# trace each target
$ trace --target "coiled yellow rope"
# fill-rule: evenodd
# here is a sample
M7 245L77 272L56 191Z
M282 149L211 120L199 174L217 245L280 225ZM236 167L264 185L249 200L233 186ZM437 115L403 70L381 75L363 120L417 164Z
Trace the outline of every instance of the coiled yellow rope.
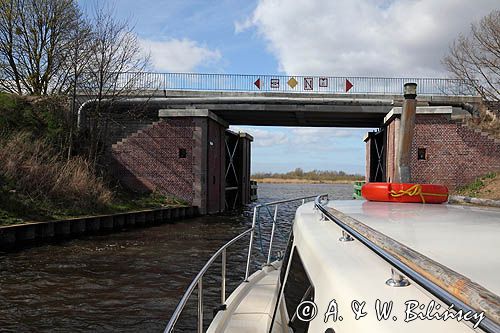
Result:
M422 190L422 186L419 184L414 184L414 185L405 190L400 190L396 192L396 191L392 190L390 191L390 195L395 198L405 196L403 195L414 196L420 196L422 203L425 203L425 200L424 195L435 196L448 196L448 194L432 193L423 193Z

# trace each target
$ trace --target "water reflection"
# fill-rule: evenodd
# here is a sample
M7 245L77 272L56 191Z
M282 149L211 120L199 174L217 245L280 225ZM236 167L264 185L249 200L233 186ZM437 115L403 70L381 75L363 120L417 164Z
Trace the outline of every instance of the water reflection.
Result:
M75 332L104 331L136 332L162 331L177 303L192 279L210 256L225 242L250 227L252 207L250 206L239 212L222 216L210 216L142 229L135 229L111 235L93 236L62 243L37 247L14 253L0 255L0 331L12 332L69 331ZM349 199L352 194L352 185L328 185L260 184L259 189L259 203L302 196L328 193L335 198ZM248 241L233 245L228 252L228 295L243 279ZM220 263L216 263L204 279L206 303L205 317L207 325L212 316L212 311L218 304L220 297ZM284 221L278 228L276 243L278 249L284 246L285 239L297 205L281 206L279 217ZM186 312L181 318L179 331L191 332L195 329L196 297L192 298ZM255 266L266 257L256 250L252 261ZM265 249L269 238L264 235L263 244ZM264 225L261 233L266 236L268 229Z

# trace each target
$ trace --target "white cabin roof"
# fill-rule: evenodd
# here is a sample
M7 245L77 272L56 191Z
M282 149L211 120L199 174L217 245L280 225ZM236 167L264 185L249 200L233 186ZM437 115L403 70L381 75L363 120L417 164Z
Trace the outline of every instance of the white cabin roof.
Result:
M500 209L442 204L404 204L350 200L332 202L328 205L352 217L374 229L390 237L420 253L467 277L500 296Z
M407 287L397 288L388 286L384 283L390 276L391 266L358 241L340 242L341 230L334 222L320 220L321 212L313 210L313 202L300 206L297 211L294 226L294 242L315 289L315 302L318 306L318 317L311 322L309 332L319 332L331 327L342 332L470 332L470 328L464 322L435 320L417 320L405 323L405 301L416 300L421 304L429 304L434 298L413 282ZM445 205L399 204L395 203L377 203L358 200L330 201L328 205L348 215L469 278L495 293L500 293L500 257L500 209L494 209ZM374 313L374 303L377 299L394 302L394 314L398 320L378 321ZM335 323L331 322L324 323L323 316L329 303L332 299L336 300L344 321ZM351 305L352 300L365 301L368 316L359 320L354 320Z

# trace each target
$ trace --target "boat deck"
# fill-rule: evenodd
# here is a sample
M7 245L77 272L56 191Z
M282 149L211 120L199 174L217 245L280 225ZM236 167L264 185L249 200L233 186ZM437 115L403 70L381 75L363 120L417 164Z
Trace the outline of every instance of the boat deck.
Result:
M452 320L435 320L427 317L417 320L407 320L407 302L417 302L422 315L428 311L432 312L435 303L445 309L445 305L412 280L408 287L398 288L390 287L385 282L390 276L391 266L359 241L340 242L341 228L331 221L322 219L320 211L314 208L313 202L298 207L293 228L294 236L293 253L298 252L315 292L314 301L318 308L318 316L310 322L309 332L323 332L330 327L336 331L355 332L367 331L384 333L395 332L443 332L464 333L472 331L470 322ZM431 205L370 202L359 200L329 201L328 206L397 241L425 256L467 277L495 294L500 294L500 220L500 209L449 205ZM280 262L276 267L268 266L252 275L247 282L241 284L227 300L227 310L218 312L207 332L267 332L272 318L272 307L276 302ZM288 332L288 327L281 324L287 321L286 312L281 303L272 332ZM381 320L375 315L377 302L389 302L393 308L390 318ZM366 316L357 320L350 308L355 300L360 304L365 304ZM336 320L324 316L334 300L342 319Z
M471 332L470 326L466 321L426 319L426 311L434 312L432 301L439 303L441 311L447 307L413 281L406 287L398 288L390 287L385 283L390 276L392 266L359 241L340 242L341 228L330 220L320 219L321 215L311 202L298 208L293 229L295 244L315 290L320 290L314 297L319 313L324 315L328 305L334 300L344 320L325 323L321 318L311 321L309 330L313 332L324 331L331 326L335 331L356 332L455 332ZM457 271L494 292L498 289L500 267L498 255L498 239L500 223L500 210L494 209L445 205L432 205L368 202L360 200L330 201L327 206L336 210L440 263ZM379 321L374 313L377 301L393 303L392 318ZM365 304L366 316L358 321L350 310L353 301ZM417 320L408 320L408 305L410 301L419 304L419 313L424 318Z
M220 311L215 318L207 332L249 333L262 332L266 332L272 317L275 301L277 284L279 276L279 264L273 266L269 266L257 272L249 278L249 282L243 283L233 292L227 302L228 308L224 311ZM277 332L281 330L281 322L279 317L275 325Z
M380 232L447 267L467 277L496 294L500 294L500 209L494 208L452 205L446 205L400 204L351 200L349 201L332 201L328 205Z

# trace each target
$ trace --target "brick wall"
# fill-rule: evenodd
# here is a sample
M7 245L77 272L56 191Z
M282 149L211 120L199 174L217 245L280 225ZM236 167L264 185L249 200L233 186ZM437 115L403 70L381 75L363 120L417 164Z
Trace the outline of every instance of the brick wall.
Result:
M109 152L112 146L113 145L128 137L134 133L138 132L139 130L143 130L152 125L156 121L158 121L158 119L118 119L116 117L111 119L108 124L108 130L104 143L106 151Z
M127 187L140 192L155 191L180 198L192 204L194 197L194 185L193 154L195 125L192 118L178 118L158 121L112 146L112 165L117 178ZM186 149L186 158L179 158L179 148Z
M412 144L411 161L412 183L425 183L444 184L451 190L471 182L475 179L490 172L500 170L500 142L494 140L485 135L475 131L459 122L450 120L449 116L441 114L435 115L424 114L416 115L415 132ZM387 173L388 181L392 181L394 177L395 158L397 147L397 135L399 130L398 125L400 119L396 118L387 125L388 134L387 153ZM417 154L417 148L426 148L426 160L418 160Z
M420 115L416 117L415 135L412 147L411 173L414 182L441 183L453 189L471 182L478 177L493 171L500 171L500 143L462 124L450 120L444 115ZM427 155L425 160L417 160L417 148L426 148Z

